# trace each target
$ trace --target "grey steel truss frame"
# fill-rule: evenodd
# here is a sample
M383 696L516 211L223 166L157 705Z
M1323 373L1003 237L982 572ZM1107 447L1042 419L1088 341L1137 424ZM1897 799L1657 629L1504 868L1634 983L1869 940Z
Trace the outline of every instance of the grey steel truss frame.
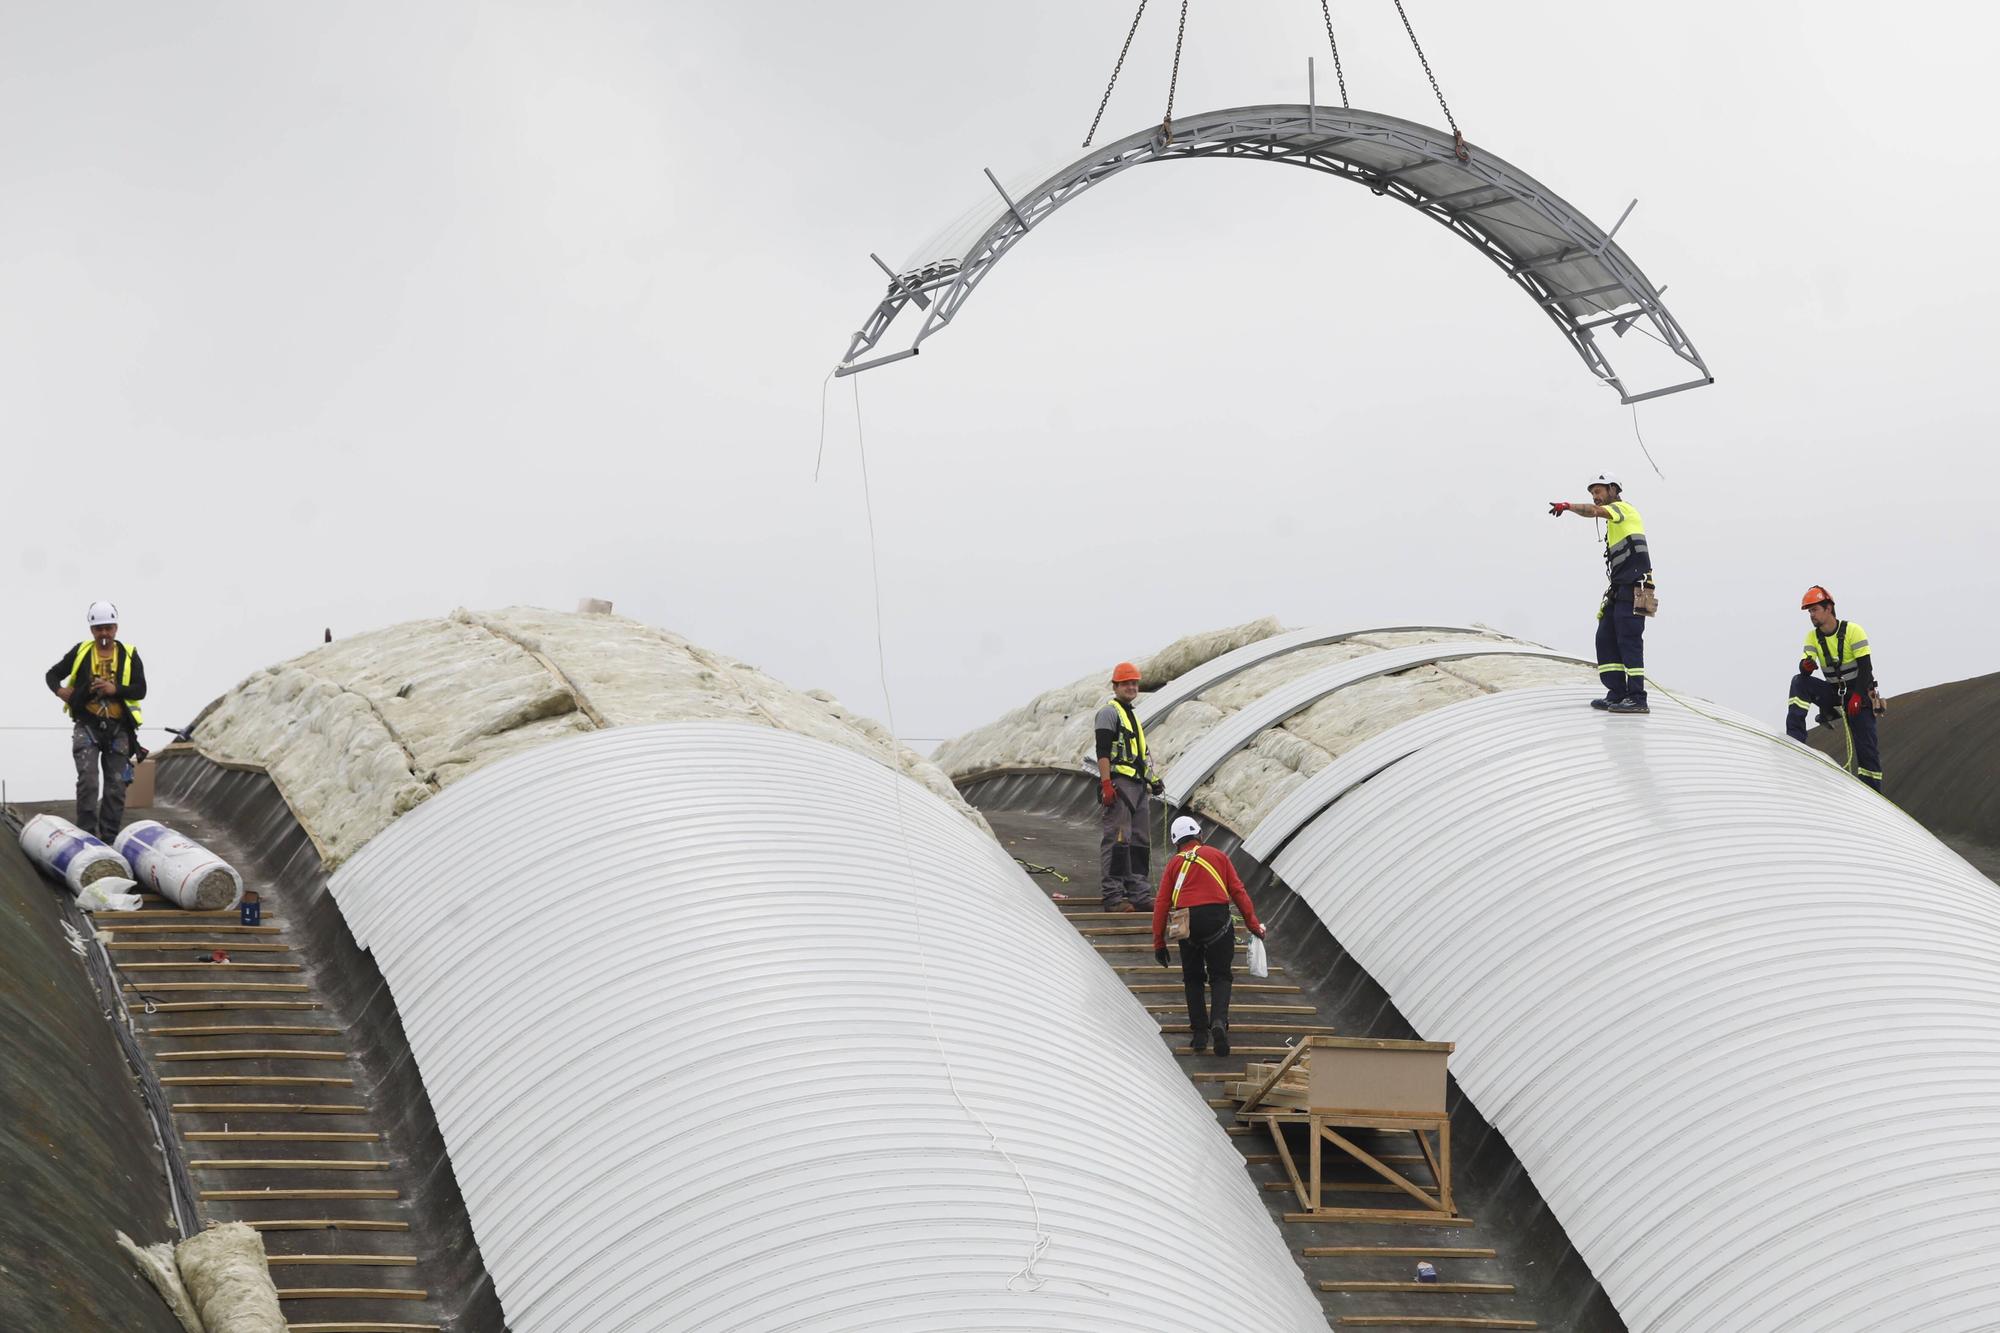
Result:
M1622 402L1630 403L1712 383L1708 368L1649 280L1604 230L1532 177L1476 146L1461 161L1452 135L1417 123L1350 108L1287 104L1220 110L1177 119L1170 139L1156 127L1087 153L1019 197L1010 196L987 171L998 195L995 218L963 254L927 257L903 272L891 271L887 293L854 336L834 374L844 376L916 355L926 340L950 323L1001 258L1064 204L1131 167L1153 162L1238 158L1294 165L1353 182L1421 212L1480 250L1538 305L1599 380L1619 391ZM1696 379L1629 394L1594 335L1607 326L1618 336L1640 325L1697 373ZM911 304L923 311L923 320L909 348L869 358L899 314ZM1519 205L1513 221L1496 215L1509 205Z

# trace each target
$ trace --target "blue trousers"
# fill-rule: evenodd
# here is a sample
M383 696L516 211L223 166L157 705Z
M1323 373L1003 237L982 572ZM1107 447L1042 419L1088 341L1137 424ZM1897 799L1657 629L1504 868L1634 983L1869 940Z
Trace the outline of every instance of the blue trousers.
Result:
M1786 733L1797 741L1807 741L1806 713L1808 706L1839 718L1847 743L1847 764L1863 782L1880 791L1883 783L1876 718L1869 700L1864 697L1860 709L1850 716L1843 710L1844 693L1839 687L1811 675L1801 673L1794 675L1786 716Z
M1600 609L1595 645L1600 678L1613 702L1629 696L1643 702L1646 697L1643 645L1644 618L1633 609L1633 586L1613 585Z

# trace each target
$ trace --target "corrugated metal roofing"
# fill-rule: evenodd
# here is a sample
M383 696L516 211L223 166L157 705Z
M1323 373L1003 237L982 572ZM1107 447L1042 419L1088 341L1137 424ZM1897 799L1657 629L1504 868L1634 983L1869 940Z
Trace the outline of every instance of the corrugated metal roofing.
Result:
M1281 684L1219 722L1181 753L1164 775L1165 799L1175 806L1186 806L1188 797L1231 756L1267 728L1276 725L1330 693L1363 680L1437 662L1483 656L1521 656L1573 661L1581 660L1540 646L1495 641L1425 644L1388 649L1333 664Z
M1456 1079L1507 1140L1632 1328L1693 1333L1786 1329L1951 1332L2000 1329L2000 1292L1991 1269L2000 1229L2000 890L1899 811L1821 758L1719 708L1699 715L1657 693L1650 717L1618 718L1589 711L1589 687L1508 692L1418 718L1343 755L1291 799L1304 806L1337 794L1272 863L1427 1038L1456 1041Z
M1157 690L1141 696L1135 707L1141 723L1154 728L1179 704L1263 662L1297 650L1372 634L1434 631L1473 634L1485 632L1475 627L1407 625L1364 629L1339 629L1316 627L1284 632L1246 645L1212 659L1170 681Z
M1158 1039L1156 1023L1003 851L929 792L866 758L818 741L738 723L687 723L610 729L543 746L481 769L388 827L330 881L344 916L391 986L496 1288L515 1330L1105 1330L1324 1329L1324 1317L1231 1148ZM1018 1276L1035 1241L1037 1212L1051 1244L1038 1263L1039 1290Z

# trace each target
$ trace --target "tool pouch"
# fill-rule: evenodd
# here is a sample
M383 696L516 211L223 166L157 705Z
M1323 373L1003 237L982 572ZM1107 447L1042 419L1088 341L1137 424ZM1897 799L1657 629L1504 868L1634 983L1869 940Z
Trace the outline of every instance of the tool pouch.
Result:
M1647 617L1657 616L1658 598L1656 588L1649 574L1633 588L1633 607L1636 614Z
M1165 931L1165 939L1169 942L1187 939L1190 934L1190 908L1179 908L1169 911Z

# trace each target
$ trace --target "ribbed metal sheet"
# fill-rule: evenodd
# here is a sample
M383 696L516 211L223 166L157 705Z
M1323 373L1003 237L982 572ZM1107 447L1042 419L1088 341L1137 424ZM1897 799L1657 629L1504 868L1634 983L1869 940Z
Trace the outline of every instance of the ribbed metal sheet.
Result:
M1217 656L1174 679L1160 689L1141 697L1134 708L1144 726L1154 727L1181 703L1261 663L1298 650L1371 634L1426 632L1478 634L1486 632L1474 627L1415 625L1359 629L1335 629L1316 627L1284 632Z
M1623 719L1589 711L1586 689L1513 691L1414 720L1344 755L1314 780L1344 794L1294 837L1273 863L1427 1039L1454 1040L1457 1081L1508 1141L1631 1328L1679 1333L1785 1330L1951 1333L2000 1328L2000 1110L2000 890L1894 807L1821 758L1720 708L1700 717L1656 691L1651 716Z
M1138 1002L998 845L921 787L843 748L768 729L723 722L616 728L537 748L468 776L382 832L330 881L345 917L390 984L510 1327L520 1331L767 1330L1324 1330L1326 1320L1240 1163ZM1035 1289L1017 1276L1035 1243L1037 1206L1049 1243Z
M1444 661L1483 656L1527 656L1569 661L1581 660L1564 653L1532 645L1491 642L1428 644L1385 650L1334 664L1282 684L1226 718L1183 751L1164 776L1165 800L1177 807L1184 806L1190 794L1214 773L1227 759L1268 727L1274 726L1334 691L1370 678Z

